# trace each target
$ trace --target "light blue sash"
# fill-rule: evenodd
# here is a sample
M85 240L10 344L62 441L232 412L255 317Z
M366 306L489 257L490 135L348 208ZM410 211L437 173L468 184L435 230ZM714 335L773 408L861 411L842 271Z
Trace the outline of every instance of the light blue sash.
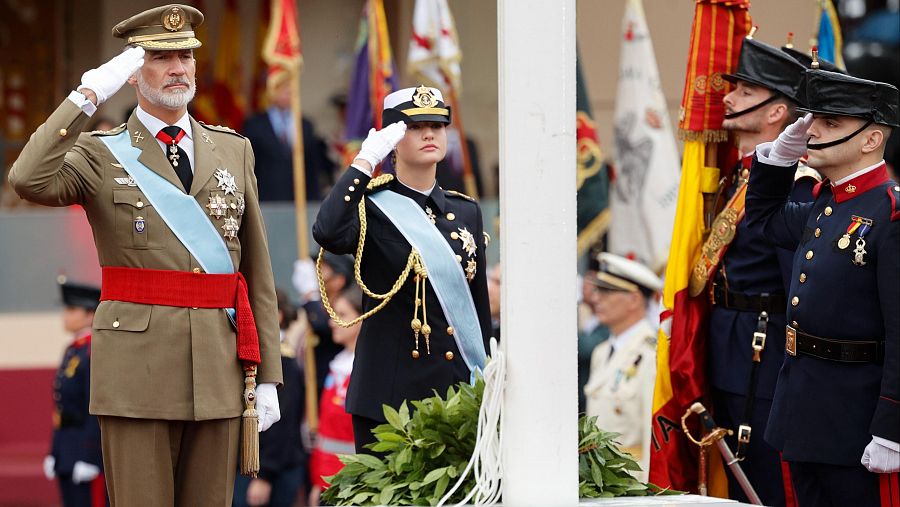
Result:
M129 134L127 130L113 136L99 136L101 140L132 178L163 220L197 261L206 273L221 274L230 274L236 272L224 240L194 197L185 193L161 176L147 167L138 160L141 150L132 146ZM234 309L226 309L230 318L234 319Z
M479 320L465 275L450 246L420 207L411 199L391 191L383 191L368 197L380 209L419 253L425 265L427 274L449 324L454 328L453 337L465 363L474 377L475 370L483 370L486 360L486 354Z

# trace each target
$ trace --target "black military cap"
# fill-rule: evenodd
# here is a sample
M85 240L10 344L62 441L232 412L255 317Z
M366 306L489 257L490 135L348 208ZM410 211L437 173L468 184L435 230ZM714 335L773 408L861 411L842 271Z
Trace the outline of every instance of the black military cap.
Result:
M793 58L807 69L811 69L813 60L812 56L797 50L792 47L784 46L780 49ZM821 57L817 57L818 67L819 69L846 74L846 72L838 67L833 63L823 59Z
M808 103L797 110L816 114L858 117L880 124L898 128L898 101L900 101L900 93L896 87L886 83L871 81L844 74L817 69L806 70L806 91Z
M387 125L401 121L408 123L417 121L436 122L447 124L451 124L451 108L444 103L442 94L438 89L421 85L417 87L401 89L390 94L384 98L383 124Z
M801 87L804 67L793 58L774 47L748 37L744 39L740 53L737 71L733 74L724 74L723 78L732 83L740 80L772 90L785 96L799 103L798 92Z
M95 287L66 281L65 277L60 277L59 282L61 290L63 304L68 307L74 307L83 308L94 312L100 304L101 290Z

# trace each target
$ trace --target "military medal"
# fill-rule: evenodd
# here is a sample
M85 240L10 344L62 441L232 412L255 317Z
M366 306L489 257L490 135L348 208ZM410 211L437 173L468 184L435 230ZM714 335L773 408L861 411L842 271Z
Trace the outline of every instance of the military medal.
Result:
M458 228L459 233L458 238L462 243L462 247L470 257L475 255L476 250L477 246L474 236L465 228Z
M475 260L469 258L467 265L465 269L466 277L467 281L471 282L474 278L477 268L477 264Z
M230 217L225 218L225 222L221 228L224 230L224 237L227 239L235 239L239 228L236 218Z
M180 156L177 151L177 145L174 143L169 146L170 155L168 156L174 168L178 166L178 160Z
M848 227L844 235L838 240L837 245L839 249L843 250L847 248L850 244L850 237L862 224L861 218L855 215L851 217L851 223Z
M425 208L425 212L432 224L436 224L436 217L433 211L430 207L426 206Z
M185 137L186 133L183 129L178 128L178 134L174 137L171 136L163 130L161 130L156 134L156 138L168 145L168 150L169 154L168 157L172 165L177 168L180 157L177 144Z
M863 223L859 230L859 234L854 252L853 264L857 266L864 266L866 263L863 256L868 252L864 249L866 244L864 237L871 228L871 223Z
M217 218L221 218L225 215L227 207L225 199L221 195L215 194L209 197L209 202L206 206L209 208L209 212L210 216Z
M137 233L143 233L145 230L145 221L143 217L139 216L137 216L134 220L134 228Z
M215 176L218 182L216 186L222 190L225 195L231 194L232 195L236 195L237 188L234 176L229 173L227 169L218 168L215 173Z
M237 197L237 212L239 216L241 216L245 213L246 204L244 196L243 197L242 195Z

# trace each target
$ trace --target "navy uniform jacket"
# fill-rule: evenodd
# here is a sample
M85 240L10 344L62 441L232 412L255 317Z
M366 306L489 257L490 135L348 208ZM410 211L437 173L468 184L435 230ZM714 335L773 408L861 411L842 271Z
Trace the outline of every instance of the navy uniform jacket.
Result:
M90 335L76 340L67 347L53 385L55 407L51 454L55 459L55 472L60 476L70 476L76 461L82 461L102 468L100 430L97 418L88 413L90 386Z
M900 309L900 188L888 179L884 165L834 189L825 181L814 190L815 202L802 204L786 202L793 173L793 169L767 165L754 159L746 205L749 224L781 247L798 249L794 256L787 317L790 324L801 332L831 340L885 341L884 364L838 362L801 354L794 356L787 354L779 376L765 439L782 452L785 460L858 467L865 447L874 435L896 442L900 441ZM850 248L840 249L836 244L846 231L854 215L870 219L874 224L865 236L865 265L857 266L852 263L858 233L853 234Z
M424 336L419 337L419 359L413 359L414 335L410 325L414 311L415 285L412 274L395 297L380 311L363 322L357 345L352 375L347 395L347 411L352 414L383 421L382 403L396 408L405 400L416 400L434 395L433 390L444 396L448 387L469 379L470 372L462 359L453 337L448 332L448 324L430 282L426 290L427 323L432 327L430 356L427 352ZM433 211L436 227L445 238L465 270L469 260L476 262L476 272L469 285L479 320L486 352L490 336L491 326L486 276L485 243L481 209L471 198L435 186L428 198L394 180L369 192L392 191L410 198ZM355 254L359 238L358 204L371 178L351 166L342 176L321 205L313 230L314 239L324 248L336 254ZM376 294L389 291L406 265L412 247L395 226L374 204L366 202L367 230L361 264L361 275L365 284ZM459 239L451 239L451 233L458 233L462 228L474 235L477 247L474 257L469 257ZM373 308L380 301L364 296L364 311Z
M730 291L752 296L757 296L763 293L784 295L790 275L793 249L774 248L759 231L749 229L746 217L738 223L735 237L727 250L719 267L719 274L724 272ZM708 361L711 384L718 389L738 395L746 395L752 366L752 337L757 328L759 312L740 311L713 304L709 321ZM770 312L765 345L759 367L755 397L771 400L774 394L777 377L783 360L785 339L785 314ZM791 190L790 200L798 202L812 201L812 190L816 180L811 177L798 177ZM732 185L726 197L730 199L736 190L737 185ZM749 157L745 157L745 167L749 167Z

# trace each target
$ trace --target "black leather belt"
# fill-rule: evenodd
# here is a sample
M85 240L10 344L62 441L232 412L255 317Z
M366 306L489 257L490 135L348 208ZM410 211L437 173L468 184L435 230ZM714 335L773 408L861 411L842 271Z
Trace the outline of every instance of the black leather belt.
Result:
M828 339L806 334L790 326L786 326L786 338L785 347L788 354L795 356L799 353L819 358L841 362L860 363L866 363L870 362L879 363L883 360L884 348L884 341L855 341Z
M770 294L750 295L729 291L722 285L715 283L713 286L713 303L724 308L742 311L758 313L764 311L770 314L786 314L787 302L785 294Z

